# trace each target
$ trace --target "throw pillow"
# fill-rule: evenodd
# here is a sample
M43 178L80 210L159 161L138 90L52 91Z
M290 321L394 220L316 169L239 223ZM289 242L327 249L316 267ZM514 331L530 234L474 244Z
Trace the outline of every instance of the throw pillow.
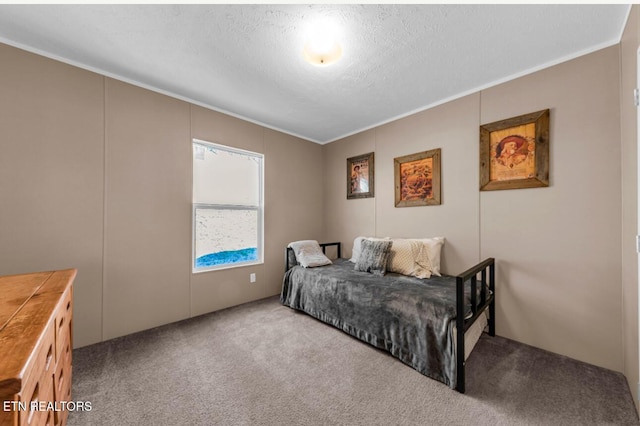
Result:
M362 242L362 251L354 267L355 271L368 272L380 276L385 275L390 251L392 244L392 240L376 240L364 239Z
M319 243L315 240L302 240L300 241L292 242L288 245L293 249L297 262L301 265L306 268L322 266L332 264L332 261L323 253Z
M445 241L445 237L433 237L435 238L417 239L421 242L424 243L427 248L428 253L428 257L431 265L431 273L434 275L441 276L441 270L440 272L441 262L441 251Z
M408 276L413 276L419 278L430 278L431 274L431 268L426 247L424 243L414 239L392 239L393 243L391 247L388 267L388 271L397 273Z
M362 245L361 247L362 241L365 239L376 240L388 240L391 238L387 237L383 238L373 237L369 237L359 236L354 239L354 241L352 251L352 257L348 260L354 263L356 263L362 251Z

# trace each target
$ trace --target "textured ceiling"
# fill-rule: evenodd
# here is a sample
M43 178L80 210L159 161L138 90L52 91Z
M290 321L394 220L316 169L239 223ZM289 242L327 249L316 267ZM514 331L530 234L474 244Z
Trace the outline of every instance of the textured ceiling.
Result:
M240 5L203 4L197 5L0 5L0 41L223 112L319 143L325 143L522 75L618 43L631 5L565 5L541 4L519 5L358 5L354 4L332 5ZM320 18L332 21L338 28L345 56L330 67L315 67L303 61L302 50L308 25Z

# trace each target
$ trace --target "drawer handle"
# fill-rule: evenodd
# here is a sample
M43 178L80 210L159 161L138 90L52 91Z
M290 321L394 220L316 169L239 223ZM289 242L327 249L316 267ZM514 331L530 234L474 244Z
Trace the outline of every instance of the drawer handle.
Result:
M37 402L38 400L39 387L39 383L36 383L34 390L30 399L30 401L34 401ZM30 408L30 412L27 420L27 424L30 424L32 421L32 419L37 410L31 410Z
M69 311L71 306L71 302L70 300L67 304L66 309L68 311Z
M64 323L65 317L62 317L59 324L59 329L61 329Z
M51 344L48 351L46 359L46 365L45 370L48 370L52 359L53 357L53 344Z
M61 369L58 386L58 391L60 391L63 389L62 385L64 382L64 369Z

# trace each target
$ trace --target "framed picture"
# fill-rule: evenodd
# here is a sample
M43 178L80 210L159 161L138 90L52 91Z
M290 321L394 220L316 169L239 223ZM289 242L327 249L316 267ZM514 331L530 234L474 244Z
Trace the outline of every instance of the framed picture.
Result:
M540 187L549 187L549 125L550 109L532 113L480 126L480 191Z
M395 207L401 207L435 205L441 205L441 148L431 150L396 158L394 160L395 194Z
M369 153L353 157L347 159L347 199L369 198L374 196L374 152Z

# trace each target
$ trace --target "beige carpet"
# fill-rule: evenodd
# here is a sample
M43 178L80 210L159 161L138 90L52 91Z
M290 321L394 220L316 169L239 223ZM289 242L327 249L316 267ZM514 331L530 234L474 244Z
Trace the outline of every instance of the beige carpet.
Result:
M440 383L424 376L392 357L306 315L281 306L277 297L256 302L75 350L73 364L73 400L91 402L92 411L71 413L68 425L437 425L638 425L638 418L625 380L622 375L498 337L483 336L467 362L467 394L460 394Z

